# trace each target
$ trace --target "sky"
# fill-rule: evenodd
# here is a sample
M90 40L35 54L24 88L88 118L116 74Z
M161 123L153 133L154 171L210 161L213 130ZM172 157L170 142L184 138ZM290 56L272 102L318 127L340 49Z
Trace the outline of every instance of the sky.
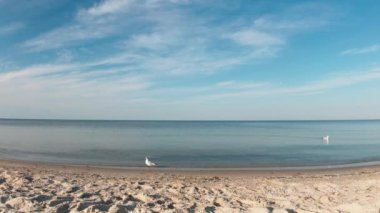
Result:
M218 0L89 0L75 1L65 0L0 0L0 118L77 119L168 120L294 120L359 119L380 119L380 110L380 4L375 0L322 1Z

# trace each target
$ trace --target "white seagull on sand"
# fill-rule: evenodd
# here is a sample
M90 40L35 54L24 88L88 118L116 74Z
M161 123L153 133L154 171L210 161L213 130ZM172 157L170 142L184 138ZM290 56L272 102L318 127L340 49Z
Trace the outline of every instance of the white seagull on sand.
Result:
M322 139L323 143L325 144L329 144L329 136L323 136Z
M145 162L146 166L151 167L155 167L156 165L156 164L149 160L148 157L145 157Z

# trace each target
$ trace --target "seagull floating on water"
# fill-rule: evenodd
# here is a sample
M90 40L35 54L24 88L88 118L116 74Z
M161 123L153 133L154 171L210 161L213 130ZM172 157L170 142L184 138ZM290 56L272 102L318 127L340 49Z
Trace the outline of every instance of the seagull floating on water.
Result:
M322 139L323 143L325 144L329 144L329 136L323 136Z
M151 167L155 167L156 165L156 164L149 160L148 157L145 157L145 162L146 166Z

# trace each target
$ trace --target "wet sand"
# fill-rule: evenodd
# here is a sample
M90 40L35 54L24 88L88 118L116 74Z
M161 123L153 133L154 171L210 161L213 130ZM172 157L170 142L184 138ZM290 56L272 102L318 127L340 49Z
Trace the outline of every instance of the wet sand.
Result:
M80 165L63 165L17 161L0 160L0 211L5 212L173 212L314 212L371 212L378 213L380 209L380 166L376 166L306 170L272 171L228 169L206 170L174 170L150 168L108 168Z

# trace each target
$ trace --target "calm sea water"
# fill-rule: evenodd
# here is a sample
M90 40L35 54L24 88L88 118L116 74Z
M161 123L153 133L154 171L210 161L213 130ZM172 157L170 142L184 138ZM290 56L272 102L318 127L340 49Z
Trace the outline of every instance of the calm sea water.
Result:
M16 159L51 162L102 165L123 166L144 166L144 157L147 155L164 167L257 167L320 166L380 161L380 121L80 121L58 120L18 120L0 119L0 158L7 159ZM330 135L330 145L324 145L321 138L325 135Z

